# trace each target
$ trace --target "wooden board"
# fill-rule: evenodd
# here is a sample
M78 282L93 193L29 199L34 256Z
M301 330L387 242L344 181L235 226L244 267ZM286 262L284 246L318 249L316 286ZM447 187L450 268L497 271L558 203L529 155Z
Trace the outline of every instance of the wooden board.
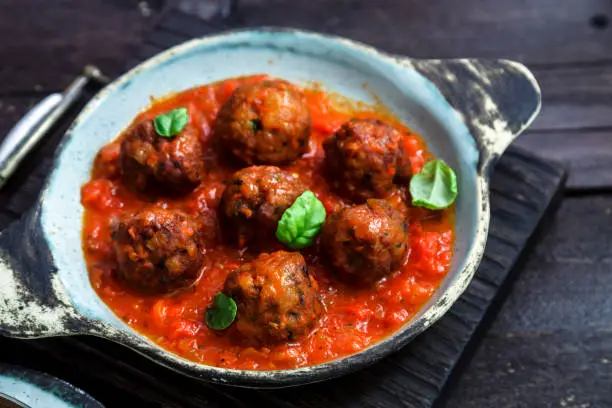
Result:
M612 407L612 349L612 299L609 295L612 291L610 242L608 237L612 236L612 195L587 195L565 199L555 217L555 222L543 239L537 244L511 294L465 373L457 384L447 406L466 408L497 407L578 407L598 408Z
M152 19L156 9L149 9L150 13L143 13L137 1L71 0L64 0L51 6L46 0L25 1L19 0L3 0L0 4L0 15L2 19L0 26L0 38L4 39L0 48L0 82L2 86L2 94L21 94L25 91L38 93L61 89L65 86L89 63L97 64L104 70L114 75L122 70L125 62L122 58L135 52L141 42L146 20Z
M519 137L515 145L562 163L570 170L568 182L568 187L575 192L604 190L612 186L612 128L598 129L568 130L544 131L540 132L530 130L524 135Z
M497 57L503 56L527 63L546 66L580 62L610 61L609 45L612 41L612 30L592 24L591 19L597 15L612 15L612 3L598 0L563 1L561 6L559 0L462 0L459 8L457 0L417 1L377 0L312 0L306 1L284 0L241 0L235 19L237 25L252 27L266 25L295 27L340 35L370 44L386 51L418 58ZM183 27L173 26L176 30L192 36L197 22L191 24L183 21ZM167 25L173 25L172 20L166 20Z

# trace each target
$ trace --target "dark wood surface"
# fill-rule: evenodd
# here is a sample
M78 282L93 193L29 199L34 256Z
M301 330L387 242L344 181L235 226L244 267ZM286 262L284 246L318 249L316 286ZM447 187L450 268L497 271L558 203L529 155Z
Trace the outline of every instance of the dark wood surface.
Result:
M543 88L544 106L541 116L517 143L543 156L560 160L570 167L569 189L549 233L541 239L504 307L450 396L448 407L603 407L612 406L612 292L610 240L612 229L612 87L612 3L606 0L463 0L460 7L455 0L424 1L360 0L243 0L237 19L247 25L287 25L344 35L393 52L419 57L500 57L520 60L532 68ZM164 2L150 2L147 8L135 1L119 0L64 1L4 0L0 5L0 110L0 134L4 134L29 106L49 91L61 89L87 62L94 62L111 74L118 73L137 48ZM24 183L40 184L40 177L29 176L27 166L7 190L0 193L0 205L18 215L34 197L9 194ZM211 395L219 404L237 399L230 389L224 396ZM172 387L160 392L160 401L172 401ZM63 340L59 340L57 361L60 365ZM5 226L11 217L0 215L0 226ZM46 145L32 157L43 158ZM139 384L126 384L126 389L138 390Z

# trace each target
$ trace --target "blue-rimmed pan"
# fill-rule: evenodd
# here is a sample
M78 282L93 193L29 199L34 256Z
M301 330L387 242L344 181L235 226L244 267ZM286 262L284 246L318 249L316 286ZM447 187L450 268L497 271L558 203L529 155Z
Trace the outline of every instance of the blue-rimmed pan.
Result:
M280 387L324 380L347 373L372 363L400 348L442 316L467 287L482 257L489 224L489 199L488 186L491 167L515 137L534 119L540 108L540 91L534 78L523 65L506 60L417 60L385 54L365 45L340 38L293 30L261 29L234 32L192 40L153 57L113 82L89 102L68 131L58 151L53 169L35 207L22 219L0 235L0 333L6 336L25 338L86 334L104 337L132 348L161 364L191 376L218 383L255 387ZM436 293L418 314L390 337L356 354L323 364L291 370L263 371L232 370L194 363L166 351L130 328L101 301L91 287L81 247L82 209L80 202L80 186L88 180L93 159L100 147L117 136L150 101L150 96L158 96L225 78L265 72L298 83L317 81L348 97L373 102L372 92L409 126L423 136L432 152L455 168L458 178L459 194L456 204L456 244L451 269Z

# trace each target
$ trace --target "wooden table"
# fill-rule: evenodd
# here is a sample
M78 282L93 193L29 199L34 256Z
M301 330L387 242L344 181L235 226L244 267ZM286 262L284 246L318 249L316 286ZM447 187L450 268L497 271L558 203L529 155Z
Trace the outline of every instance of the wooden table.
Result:
M245 25L284 25L333 33L362 41L391 52L425 58L479 57L508 58L526 63L537 76L543 91L543 113L516 143L542 156L564 162L570 170L568 189L551 229L541 239L494 324L451 395L448 407L612 407L612 225L612 3L608 0L446 0L429 1L405 0L243 0L237 16ZM0 4L0 132L4 135L32 104L50 92L63 88L88 63L94 63L110 74L119 74L127 59L134 53L151 23L166 5L166 1L68 0L53 2L42 0L3 0ZM0 192L0 207L6 212L20 213L30 197L20 197L19 204L10 199L10 190ZM34 162L52 147L44 146L29 159ZM27 182L28 165L18 177ZM180 0L180 4L193 7L195 0ZM0 216L0 227L5 227L9 218Z

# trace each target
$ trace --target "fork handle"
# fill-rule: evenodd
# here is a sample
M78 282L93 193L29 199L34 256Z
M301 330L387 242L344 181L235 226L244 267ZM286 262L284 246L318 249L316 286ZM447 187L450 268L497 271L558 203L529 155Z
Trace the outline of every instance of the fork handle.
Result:
M0 188L2 188L29 152L40 142L50 129L77 99L82 92L88 81L88 76L82 75L75 79L63 93L54 93L44 98L17 123L8 134L0 147Z
M54 93L47 96L35 105L27 114L22 117L6 136L0 146L0 187L5 183L21 160L23 156L27 153L23 148L25 143L29 138L32 133L55 108L59 105L62 100L62 95L59 93Z

